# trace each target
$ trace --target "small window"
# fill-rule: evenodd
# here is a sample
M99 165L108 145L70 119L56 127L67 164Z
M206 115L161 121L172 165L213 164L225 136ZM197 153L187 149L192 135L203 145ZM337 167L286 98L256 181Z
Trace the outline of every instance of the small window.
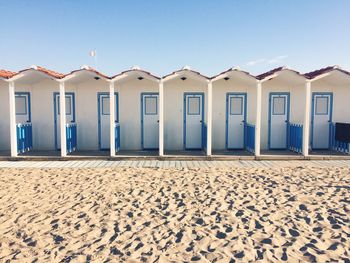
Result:
M66 103L66 115L71 115L72 113L72 98L70 96L66 96L65 105ZM60 115L60 98L58 95L57 99L58 97L57 102L58 100L58 115Z
M188 115L200 115L200 98L198 97L188 97Z
M285 110L286 98L284 97L273 97L273 115L285 115Z
M144 98L145 104L145 115L157 115L157 97L149 97L149 96Z
M102 105L102 115L109 115L110 113L110 102L109 97L102 97L101 101Z
M243 98L241 97L231 97L230 100L230 115L242 115L243 113Z
M315 114L318 115L328 115L328 97L316 97L316 101Z
M15 99L15 105L16 111L16 115L26 115L27 113L27 97L25 96L16 96Z

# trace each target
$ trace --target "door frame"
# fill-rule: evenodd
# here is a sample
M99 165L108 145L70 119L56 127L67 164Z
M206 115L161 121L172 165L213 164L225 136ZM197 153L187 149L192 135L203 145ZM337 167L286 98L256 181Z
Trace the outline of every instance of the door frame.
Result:
M30 123L31 121L31 97L30 99L31 95L30 92L15 92L15 98L18 97L28 96L26 97L28 98L27 101L28 105L26 105L26 107L28 111L28 119L27 123ZM16 115L17 115L16 111L15 114ZM20 114L18 115L22 115L24 114Z
M59 92L55 92L53 93L54 111L54 126L55 144L55 148L56 150L60 150L60 148L57 144L57 120L56 103L56 99L60 94ZM73 92L65 92L65 96L68 95L72 95L73 100L72 102L73 114L73 118L72 123L75 123L75 118L76 114L75 109L75 93ZM67 113L66 114L67 116Z
M205 94L204 92L184 92L184 105L183 116L184 114L183 123L183 141L184 149L187 150L202 150L203 146L200 148L186 148L186 117L187 113L186 96L191 95L198 95L202 96L202 110L201 114L202 122L201 132L203 131L204 123L205 122L204 115Z
M329 95L330 97L330 106L329 104L330 109L329 112L330 116L329 123L331 123L333 118L333 92L312 92L312 98L311 117L311 136L310 141L312 151L313 149L317 150L322 150L321 148L317 148L315 149L313 146L313 140L314 122L314 110L315 96L320 95ZM328 148L325 149L329 149L330 145L331 145L331 140L330 136L331 132L331 128L329 125L329 131Z
M245 126L244 129L244 133L243 137L244 145L242 149L238 148L229 148L228 145L228 131L229 113L230 108L229 101L229 96L232 95L239 95L244 96L244 125L246 124L247 114L247 93L237 92L227 92L226 95L226 118L225 137L226 135L225 146L226 150L241 150L245 148L246 141Z
M142 150L157 150L160 148L145 148L144 145L144 128L143 109L143 96L146 95L158 95L157 104L157 114L155 115L158 115L158 124L159 122L159 92L141 92L140 96L141 104L141 146Z
M111 150L108 148L101 148L101 119L100 110L101 96L104 95L108 95L109 97L110 93L108 92L98 92L97 95L97 99L98 117L98 142L99 150L104 151ZM117 113L115 117L118 123L119 121L119 96L118 92L116 92L114 93L115 97L115 104L117 111Z
M269 95L269 101L268 105L269 109L268 124L268 149L271 150L286 150L288 146L288 132L287 125L290 119L290 92L270 92ZM274 96L275 95L286 95L287 97L287 109L286 136L286 147L284 148L271 148L271 118L272 114L271 110L272 102L272 96Z

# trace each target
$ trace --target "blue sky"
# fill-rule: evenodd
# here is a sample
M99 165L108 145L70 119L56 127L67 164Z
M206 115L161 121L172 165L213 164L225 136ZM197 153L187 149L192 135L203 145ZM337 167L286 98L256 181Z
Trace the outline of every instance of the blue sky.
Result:
M97 50L97 69L109 75L115 74L136 65L157 75L164 75L186 65L207 75L211 76L234 66L238 66L255 74L260 73L281 65L286 65L303 72L313 70L324 66L336 64L350 70L350 0L344 0L294 0L286 1L270 0L220 1L191 0L183 1L157 0L109 1L76 0L72 1L65 0L5 1L0 0L0 68L17 71L35 64L65 73L85 65L95 66L93 58L89 56L89 50Z

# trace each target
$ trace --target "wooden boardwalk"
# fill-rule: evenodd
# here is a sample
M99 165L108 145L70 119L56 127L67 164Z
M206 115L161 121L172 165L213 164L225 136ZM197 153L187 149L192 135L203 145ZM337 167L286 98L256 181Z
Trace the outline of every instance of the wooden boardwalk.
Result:
M177 169L190 168L231 168L235 167L260 168L274 168L306 166L319 167L321 168L326 167L350 167L350 160L316 160L282 161L252 161L248 160L224 161L217 161L195 160L182 161L168 160L161 161L157 160L122 160L118 161L98 160L73 160L71 161L0 161L0 168L110 168L114 167L137 168L173 168Z

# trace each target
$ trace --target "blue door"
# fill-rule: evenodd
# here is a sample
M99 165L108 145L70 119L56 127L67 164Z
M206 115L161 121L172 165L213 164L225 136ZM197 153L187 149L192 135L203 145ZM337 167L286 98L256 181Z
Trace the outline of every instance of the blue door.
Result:
M204 123L203 124L204 118L204 93L185 93L184 96L184 141L185 149L192 150L198 150L202 149L202 131Z
M289 93L279 93L271 92L269 98L269 149L287 149L287 126L289 119Z
M159 95L158 93L141 93L141 130L142 128L141 135L142 147L144 150L159 149L159 113L158 109L159 105L158 101Z
M312 149L328 149L330 145L330 124L332 120L332 100L333 96L332 93L312 93L312 115L311 122L312 120L311 127L312 132L311 141Z
M60 102L60 96L58 92L54 92L54 120L55 140L55 146L56 150L60 150L61 143L60 128L60 105L59 100ZM75 94L70 92L66 92L65 96L66 114L66 123L75 123Z
M110 148L110 97L109 93L105 92L102 92L98 93L98 126L99 146L100 150L109 150ZM115 123L119 122L118 115L118 93L115 93Z

